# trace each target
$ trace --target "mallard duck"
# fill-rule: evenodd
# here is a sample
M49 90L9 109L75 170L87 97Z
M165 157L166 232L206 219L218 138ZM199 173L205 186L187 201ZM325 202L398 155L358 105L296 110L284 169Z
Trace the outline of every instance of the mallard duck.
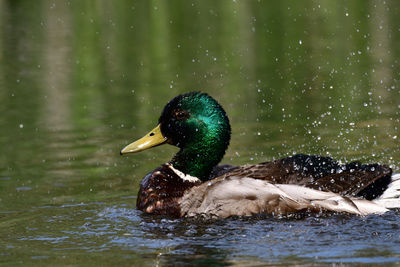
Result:
M157 126L142 138L128 145L121 150L121 155L140 151L163 144L168 144L178 147L179 151L169 162L162 165L146 175L141 182L137 200L137 208L147 213L170 215L175 217L194 216L202 214L226 218L233 215L246 216L257 214L283 214L303 212L342 212L361 215L386 212L388 206L397 207L400 184L400 174L392 176L392 171L388 166L376 164L363 164L356 162L341 164L328 157L300 154L269 162L245 166L216 165L221 161L230 142L231 128L227 115L221 105L207 93L191 92L174 97L164 108Z

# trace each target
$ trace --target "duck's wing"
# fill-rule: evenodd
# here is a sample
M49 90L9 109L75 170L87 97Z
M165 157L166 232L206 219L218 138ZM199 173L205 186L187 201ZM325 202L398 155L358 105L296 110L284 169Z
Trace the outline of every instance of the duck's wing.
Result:
M310 188L337 193L347 196L360 196L370 200L380 196L391 182L391 177L392 171L388 166L375 164L362 164L355 162L343 165L328 157L298 154L294 156L254 165L247 165L236 168L229 172L224 174L225 177L232 176L250 177L268 181L274 184L289 184L305 186Z
M382 213L388 210L370 201L341 196L332 192L325 192L297 185L279 184L273 184L267 181L246 177L220 177L192 188L187 191L180 201L181 216L193 216L201 214L214 215L220 217L227 217L236 215L243 216L248 216L256 214L271 214L275 215L307 211L312 212L330 211L335 212L343 212L362 215L373 213Z

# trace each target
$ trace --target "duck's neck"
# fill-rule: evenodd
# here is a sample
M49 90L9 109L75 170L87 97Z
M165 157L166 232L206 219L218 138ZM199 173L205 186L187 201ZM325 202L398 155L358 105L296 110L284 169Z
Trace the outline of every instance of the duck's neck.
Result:
M184 173L198 178L203 181L208 180L214 166L215 166L220 162L224 155L229 142L229 140L224 142L222 140L219 142L215 140L211 145L210 142L201 142L189 145L187 145L178 152L170 162L173 166L175 168Z

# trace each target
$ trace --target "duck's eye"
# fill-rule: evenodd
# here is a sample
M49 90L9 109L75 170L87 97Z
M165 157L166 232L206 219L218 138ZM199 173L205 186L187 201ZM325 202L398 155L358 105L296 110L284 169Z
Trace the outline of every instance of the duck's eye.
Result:
M175 109L174 114L175 118L179 120L182 120L190 117L188 113L180 109L176 110Z

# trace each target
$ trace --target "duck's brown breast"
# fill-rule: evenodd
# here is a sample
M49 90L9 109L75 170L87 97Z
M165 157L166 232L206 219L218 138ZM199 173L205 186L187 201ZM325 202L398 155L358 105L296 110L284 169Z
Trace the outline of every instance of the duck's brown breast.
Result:
M141 182L137 200L137 208L147 213L161 214L170 215L176 217L181 217L181 211L179 201L185 193L185 191L194 186L200 184L200 182L193 182L184 180L180 177L170 168L168 164L165 164L145 176Z

